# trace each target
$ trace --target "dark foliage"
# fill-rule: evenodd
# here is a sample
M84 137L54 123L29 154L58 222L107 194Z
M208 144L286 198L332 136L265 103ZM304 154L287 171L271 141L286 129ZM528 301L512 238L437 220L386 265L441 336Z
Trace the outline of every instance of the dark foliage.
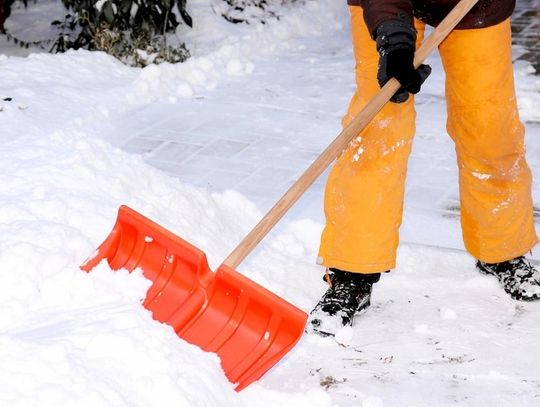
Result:
M177 47L167 45L166 34L173 32L181 21L191 27L193 21L186 10L186 0L103 0L96 3L95 0L62 0L69 12L62 21L54 21L52 24L58 27L61 32L53 47L53 51L62 52L68 49L76 49L103 50L132 65L144 66L148 63L168 61L173 62L181 62L190 55L183 44Z
M10 16L11 12L11 7L15 1L16 0L0 0L0 33L5 33L4 24L7 18ZM23 0L22 2L26 8L27 5L27 0Z
M186 9L186 0L97 0L61 0L68 10L63 19L51 22L59 31L57 38L33 41L21 40L4 30L3 23L10 14L11 7L16 0L0 0L0 33L4 33L9 40L23 47L35 46L55 52L63 52L70 49L102 50L133 66L145 66L151 63L170 62L181 62L188 58L190 54L183 43L175 46L168 45L167 40L180 24L192 25L192 20ZM303 0L216 0L213 6L214 11L231 23L264 23L272 19L279 19L279 10L281 6ZM28 0L18 0L26 6ZM173 37L174 43L179 43L178 39Z
M279 15L278 11L282 5L296 2L298 0L223 0L223 4L220 8L221 15L228 21L232 23L254 23L252 22L265 23L271 19L279 19Z

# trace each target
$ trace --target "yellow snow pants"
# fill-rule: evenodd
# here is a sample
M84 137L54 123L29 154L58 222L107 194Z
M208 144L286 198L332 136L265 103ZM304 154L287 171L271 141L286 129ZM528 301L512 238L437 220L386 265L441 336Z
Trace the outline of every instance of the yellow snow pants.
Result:
M458 158L462 232L466 248L475 258L487 262L499 262L523 255L538 242L534 227L531 191L531 173L525 160L524 128L518 116L513 79L510 20L488 28L453 31L439 48L446 77L447 129L455 144ZM381 272L394 268L398 243L398 231L401 223L407 162L415 130L414 101L412 95L404 104L388 103L370 124L337 160L328 178L325 193L326 225L322 235L318 263L326 266L359 273ZM346 126L379 89L376 77L378 54L363 20L361 6L350 6L357 88L342 123ZM417 21L418 41L423 39L424 25Z

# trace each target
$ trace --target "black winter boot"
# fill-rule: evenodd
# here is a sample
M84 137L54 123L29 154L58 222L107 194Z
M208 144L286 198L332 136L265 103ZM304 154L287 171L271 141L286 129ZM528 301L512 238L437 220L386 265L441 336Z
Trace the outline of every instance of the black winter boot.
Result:
M489 274L497 277L504 290L515 300L532 301L540 299L540 273L523 255L511 260L498 263L486 263L479 260L476 265L477 269L484 274Z
M330 269L329 274L325 275L325 281L329 282L329 287L319 302L311 312L307 328L307 331L315 332L324 336L333 335L340 329L348 325L352 325L353 318L355 314L369 307L372 287L380 278L380 273L370 274L363 274L347 272L337 269ZM326 281L329 276L330 282Z

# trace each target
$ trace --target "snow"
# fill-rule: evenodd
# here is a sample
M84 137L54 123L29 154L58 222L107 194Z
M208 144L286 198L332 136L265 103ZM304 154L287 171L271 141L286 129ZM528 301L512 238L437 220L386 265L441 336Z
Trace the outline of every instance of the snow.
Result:
M524 61L518 61L513 65L515 66L516 86L518 97L518 104L520 111L521 118L527 121L536 122L540 121L540 112L538 108L540 105L540 77L532 75L534 72L534 68L528 63Z
M101 10L104 4L107 0L99 0L95 3L95 7L98 12L101 12Z
M476 172L472 172L472 175L477 178L481 180L486 180L491 178L491 175L489 174L480 173Z
M439 173L445 189L457 189L455 178L428 166L426 158L438 154L441 169L453 161L451 141L431 136L436 131L444 132L443 72L435 56L430 61L435 71L418 98L419 127L410 171L417 181L410 184L403 236L418 236L417 229L426 229L422 244L401 244L397 271L383 276L374 291L371 309L356 319L354 328L341 329L335 340L306 334L290 354L258 382L237 394L221 372L218 358L180 340L169 326L156 323L140 303L150 283L139 272L111 271L104 262L88 275L78 268L109 233L120 204L129 205L204 250L212 267L216 267L262 216L261 205L237 190L213 191L185 183L150 165L144 157L119 149L115 139L134 130L123 119L160 120L163 106L187 121L192 113L223 131L218 110L203 118L198 106L215 102L225 111L231 100L221 89L240 83L239 95L247 95L246 105L263 105L258 94L247 93L267 71L268 89L274 84L289 103L308 109L323 97L327 111L312 109L320 117L304 138L294 139L294 143L324 145L314 127L337 129L352 88L352 64L347 37L347 10L341 2L314 0L293 6L281 19L268 24L232 25L211 12L211 0L193 0L188 3L196 28L180 32L194 56L183 64L129 68L103 53L79 51L58 55L33 53L28 56L14 47L5 47L0 59L0 300L0 405L21 406L43 405L122 406L174 405L187 406L353 406L538 405L539 389L537 343L540 304L517 303L504 296L495 279L474 273L474 260L461 251L426 247L446 240L455 248L457 238L443 227L455 219L439 219L423 207L434 192L426 187ZM303 203L241 266L238 270L308 312L325 290L320 267L314 265L322 225L320 215L309 210L310 205ZM539 80L523 62L515 65L520 113L527 123L532 170L537 175L538 128ZM310 55L312 47L330 48L336 64L326 66L313 56L304 61L312 67L306 76L316 90L281 81L282 55ZM19 9L7 24L28 36L38 27L24 23L29 16ZM295 112L295 117L271 125L305 132L307 117ZM58 11L58 1L30 5L29 14L47 16ZM288 160L294 160L278 139L267 144ZM245 118L251 127L264 131L263 120L249 114ZM194 177L206 177L205 167L194 167ZM285 119L288 107L278 112ZM238 131L239 121L228 132Z

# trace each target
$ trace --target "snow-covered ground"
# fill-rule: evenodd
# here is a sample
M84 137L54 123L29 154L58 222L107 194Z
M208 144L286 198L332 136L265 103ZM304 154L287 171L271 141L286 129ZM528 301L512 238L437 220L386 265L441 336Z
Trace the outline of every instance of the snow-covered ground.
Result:
M104 54L81 51L57 55L27 52L1 41L0 67L0 275L0 405L27 406L39 405L136 406L170 405L203 406L387 406L506 405L535 406L540 403L537 339L540 323L540 304L523 304L507 299L495 281L473 272L474 259L462 252L409 243L401 245L397 272L385 276L375 289L372 310L358 318L354 329L343 333L341 342L305 335L291 353L260 381L237 394L223 376L216 357L180 340L169 327L155 322L139 303L149 285L140 273L111 272L104 263L89 275L77 268L110 231L119 205L126 203L204 250L215 267L266 211L269 199L261 198L261 189L241 187L232 176L266 168L272 183L287 183L339 130L339 119L352 90L352 68L346 7L340 1L312 0L285 10L281 19L265 25L230 25L211 11L215 0L191 0L189 5L197 27L184 36L194 56L186 64L130 69ZM408 241L459 247L459 225L451 203L456 194L453 147L444 133L443 75L437 57L430 58L434 73L418 98L418 133L411 162L403 237ZM238 269L308 312L325 290L320 268L314 264L322 222L320 208L322 185L320 181L282 223ZM245 142L247 154L227 156L225 149L193 165L165 166L167 149L180 155L186 152L161 145L157 153L133 154L133 134L155 123L165 123L184 146L197 146L196 136L211 144L217 132L228 149ZM540 79L521 61L515 67L521 115L527 121L528 157L536 177L540 172ZM61 10L55 0L32 5L29 12L16 11L6 26L29 39L48 16ZM233 189L221 190L228 177L219 178L220 170L229 174ZM253 137L262 151L250 152ZM540 189L535 182L534 199L540 201Z

